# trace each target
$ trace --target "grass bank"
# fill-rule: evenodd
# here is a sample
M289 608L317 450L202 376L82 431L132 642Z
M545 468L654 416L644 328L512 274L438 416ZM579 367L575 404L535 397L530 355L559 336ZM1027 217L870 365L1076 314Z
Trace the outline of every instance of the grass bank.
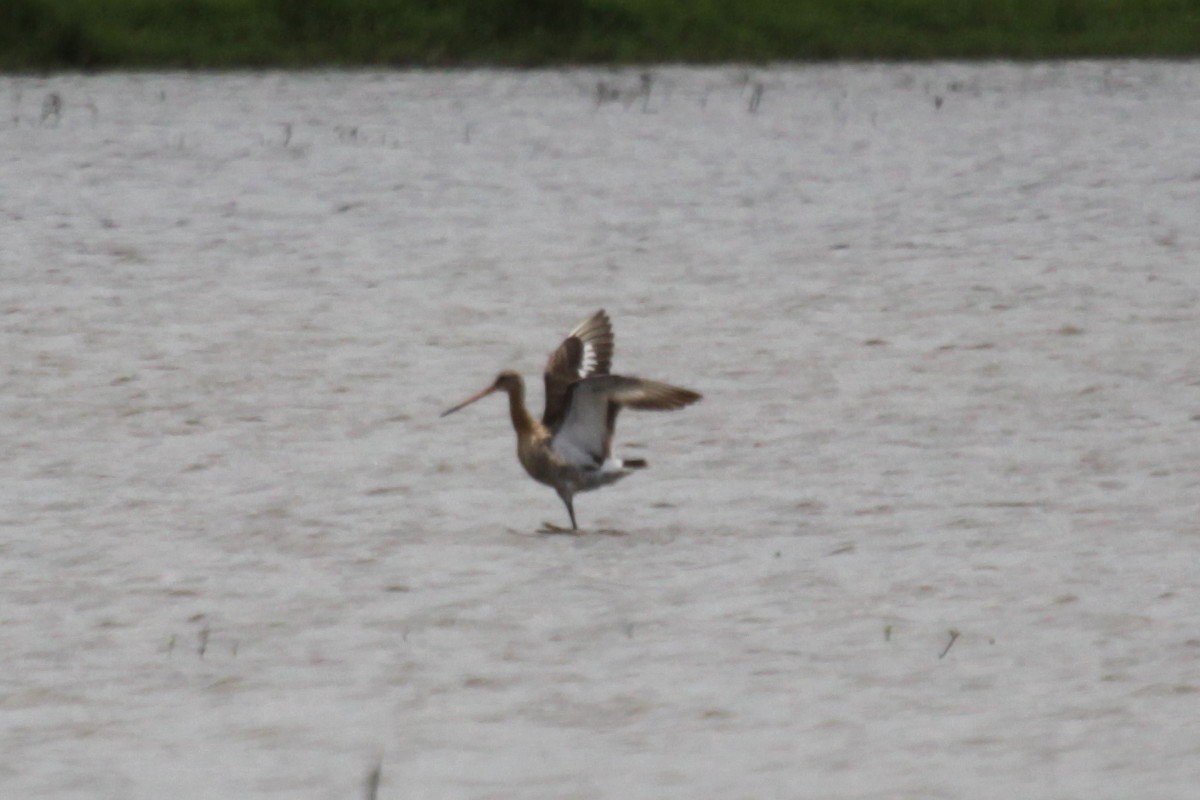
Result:
M1200 0L687 0L264 0L4 0L0 7L0 70L361 65L430 65L757 61L825 59L1032 58L1200 55Z

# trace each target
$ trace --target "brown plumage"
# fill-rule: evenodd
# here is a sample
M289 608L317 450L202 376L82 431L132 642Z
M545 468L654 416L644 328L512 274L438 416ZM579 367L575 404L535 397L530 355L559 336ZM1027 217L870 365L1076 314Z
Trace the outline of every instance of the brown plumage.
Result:
M608 316L602 309L579 324L550 356L545 371L545 409L540 423L529 414L524 404L525 388L521 375L509 370L500 373L491 385L441 415L448 415L494 392L503 391L508 394L510 415L517 437L519 460L532 478L555 489L569 511L573 531L577 528L573 506L573 495L610 484L647 465L643 459L615 459L611 452L617 414L624 407L640 410L676 410L702 399L699 393L660 382L610 374L615 339Z

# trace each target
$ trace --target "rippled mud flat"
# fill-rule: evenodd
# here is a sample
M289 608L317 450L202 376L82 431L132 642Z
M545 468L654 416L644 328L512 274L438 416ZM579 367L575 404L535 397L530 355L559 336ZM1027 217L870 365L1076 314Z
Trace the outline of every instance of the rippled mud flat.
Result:
M380 798L1182 797L1200 781L1193 697L1200 691L1200 598L1195 573L1200 496L1200 225L1200 68L1193 64L1111 64L875 66L601 72L61 76L0 79L0 340L0 636L0 795L67 798L356 797L377 765ZM523 476L500 398L441 421L436 414L509 367L525 373L536 406L543 358L576 321L602 306L615 320L617 370L698 388L706 400L678 414L623 414L617 444L652 468L575 502L584 535L541 537L541 522L566 523L559 499Z

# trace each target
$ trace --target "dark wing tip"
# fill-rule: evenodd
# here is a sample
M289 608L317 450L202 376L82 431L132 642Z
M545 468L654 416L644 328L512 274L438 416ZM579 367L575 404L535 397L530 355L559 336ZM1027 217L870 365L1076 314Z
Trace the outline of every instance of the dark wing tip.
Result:
M672 391L664 397L664 402L669 403L666 407L671 410L685 407L701 400L702 396L700 393L678 387L668 387Z

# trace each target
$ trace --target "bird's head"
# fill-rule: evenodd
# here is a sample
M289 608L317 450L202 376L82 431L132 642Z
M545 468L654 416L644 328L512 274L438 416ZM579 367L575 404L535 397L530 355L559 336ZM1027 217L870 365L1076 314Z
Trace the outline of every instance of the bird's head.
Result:
M493 383L466 400L442 413L442 417L449 415L497 391L502 391L510 393L519 392L523 389L523 380L517 372L510 370L504 370L498 374Z
M498 374L491 388L492 391L503 391L510 392L523 387L523 381L520 375L516 372L512 370L504 370Z

